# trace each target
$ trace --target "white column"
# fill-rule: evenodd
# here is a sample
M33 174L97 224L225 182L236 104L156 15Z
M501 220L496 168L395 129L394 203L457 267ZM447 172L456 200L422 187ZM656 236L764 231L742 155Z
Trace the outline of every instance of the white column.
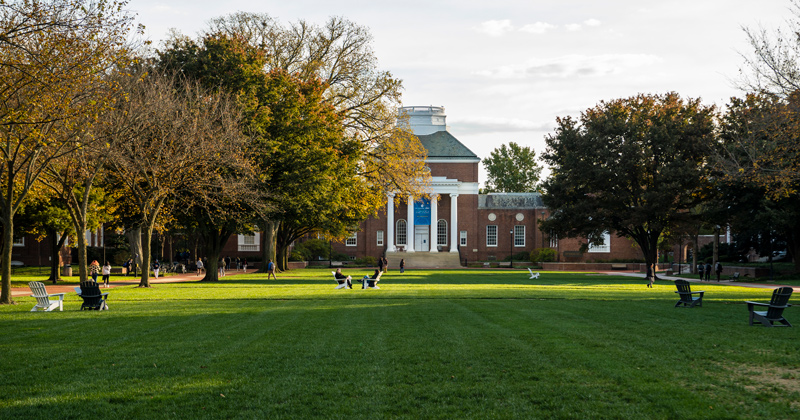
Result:
M431 215L430 238L430 253L438 253L438 194L431 194Z
M388 243L386 252L396 252L394 233L394 194L392 193L387 194L388 198L387 209L387 239Z
M414 217L414 197L409 194L408 201L407 230L407 237L406 252L412 253L415 252L414 247L415 232Z
M451 242L450 253L458 253L458 241L459 239L458 222L457 199L460 194L450 194L451 200L451 213L450 218L451 238Z

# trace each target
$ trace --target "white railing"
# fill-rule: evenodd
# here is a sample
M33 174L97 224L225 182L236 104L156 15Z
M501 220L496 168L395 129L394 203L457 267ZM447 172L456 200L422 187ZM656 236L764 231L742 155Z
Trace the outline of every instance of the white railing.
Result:
M259 252L261 247L257 244L251 245L243 244L239 244L238 247L238 251L243 252Z

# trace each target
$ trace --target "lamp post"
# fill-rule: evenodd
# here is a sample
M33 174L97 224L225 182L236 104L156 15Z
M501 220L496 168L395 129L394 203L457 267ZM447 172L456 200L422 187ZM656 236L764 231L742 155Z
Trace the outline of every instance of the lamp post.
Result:
M329 268L332 268L332 240L329 239Z
M514 236L514 232L512 229L510 232L510 240L511 238L510 245L510 268L513 268L513 254Z

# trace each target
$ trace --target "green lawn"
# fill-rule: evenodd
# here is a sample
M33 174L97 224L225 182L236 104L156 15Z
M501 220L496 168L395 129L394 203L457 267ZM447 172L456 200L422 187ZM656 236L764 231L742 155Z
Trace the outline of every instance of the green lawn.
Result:
M336 290L329 270L306 270L280 274L277 281L265 281L261 275L234 276L216 284L185 283L157 285L149 290L129 287L111 289L108 312L80 312L80 300L73 294L67 297L64 312L30 313L32 298L16 298L18 305L0 306L0 418L364 418L578 418L720 418L800 418L800 329L748 327L745 300L768 300L772 291L710 284L692 285L707 292L703 308L674 309L677 299L672 282L658 281L654 289L646 289L643 279L572 273L543 273L540 280L528 280L527 271L483 270L388 272L377 290ZM800 310L790 307L785 314L790 321L800 324ZM360 277L368 270L354 270L348 273Z

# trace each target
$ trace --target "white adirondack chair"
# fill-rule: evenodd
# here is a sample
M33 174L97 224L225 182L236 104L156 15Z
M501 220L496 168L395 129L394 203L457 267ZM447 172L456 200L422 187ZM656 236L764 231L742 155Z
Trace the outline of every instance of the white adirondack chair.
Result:
M529 267L528 270L530 273L530 278L528 279L538 279L540 275L540 273L538 272L534 273Z
M36 281L29 282L29 287L33 293L31 296L36 298L37 303L31 311L36 311L40 309L44 311L51 311L57 308L61 311L63 311L63 302L65 293L49 294L47 292L44 283ZM58 299L51 299L51 297L58 297Z

